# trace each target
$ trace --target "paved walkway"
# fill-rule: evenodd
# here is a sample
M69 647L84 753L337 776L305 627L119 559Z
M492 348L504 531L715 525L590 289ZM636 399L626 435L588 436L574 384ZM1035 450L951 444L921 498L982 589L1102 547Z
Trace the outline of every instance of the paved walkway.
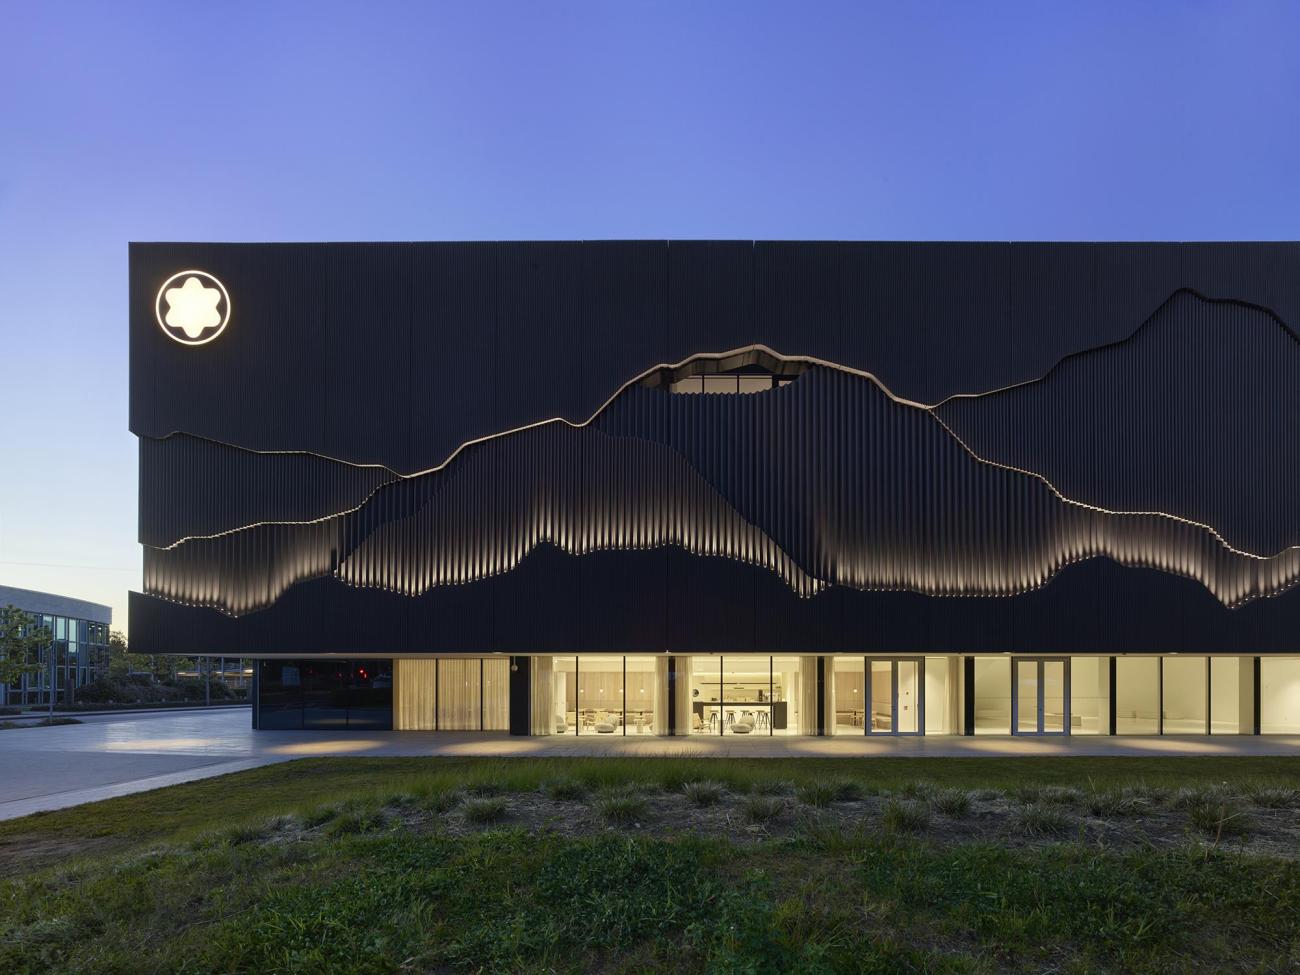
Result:
M609 736L518 738L499 733L410 732L252 732L248 710L226 710L99 715L82 718L84 724L0 731L0 820L89 802L297 758L328 756L432 756L537 757L635 755L669 757L896 757L1054 755L1167 756L1190 755L1300 755L1300 736L1124 737L1019 738L1010 736L882 738L859 736L824 738L777 737L729 738L698 736L668 739Z

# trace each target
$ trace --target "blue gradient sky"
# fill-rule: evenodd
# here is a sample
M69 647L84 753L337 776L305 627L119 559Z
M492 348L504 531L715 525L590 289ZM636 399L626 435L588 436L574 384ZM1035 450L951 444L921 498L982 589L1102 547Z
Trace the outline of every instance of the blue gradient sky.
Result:
M139 587L135 440L127 433L126 243L131 240L242 240L694 237L968 239L1295 239L1300 233L1300 5L1293 3L516 3L70 3L8 2L0 35L0 336L6 369L0 387L0 582L108 602L124 627L127 588Z

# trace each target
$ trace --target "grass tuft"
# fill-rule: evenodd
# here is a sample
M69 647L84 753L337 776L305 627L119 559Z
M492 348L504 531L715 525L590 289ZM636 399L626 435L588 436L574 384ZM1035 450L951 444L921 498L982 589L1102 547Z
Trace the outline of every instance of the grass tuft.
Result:
M1246 793L1252 803L1263 808L1294 808L1300 805L1300 789L1281 787L1256 786L1248 789Z
M559 801L572 801L584 799L589 791L585 783L573 778L557 778L543 783L542 790L549 798Z
M834 783L823 781L818 781L805 784L797 790L797 797L806 804L818 808L826 808L836 799L837 791Z
M1040 790L1038 801L1046 805L1065 806L1077 806L1084 800L1084 792L1076 787L1048 785Z
M840 802L854 802L864 800L866 793L866 789L858 779L841 778L833 781L832 785L834 789L834 800Z
M923 801L931 800L940 792L940 788L934 783L926 781L912 781L904 784L898 791L899 796L905 799Z
M382 812L376 809L368 810L358 810L346 811L327 824L324 831L329 836L340 836L362 834L377 831L385 825L387 818Z
M793 794L795 790L794 784L788 780L772 779L762 779L753 783L751 791L754 795L767 796L788 796Z
M1047 805L1029 804L1014 810L1010 823L1013 830L1025 836L1036 837L1061 837L1070 832L1072 825L1070 818L1056 808Z
M962 818L968 816L971 810L972 802L971 794L968 790L951 788L937 791L932 798L931 802L934 808L945 815L954 818Z
M483 825L496 822L504 818L506 813L506 800L500 796L475 797L465 801L461 811L466 821L478 825Z
M755 824L766 824L774 821L780 817L785 807L785 803L779 796L752 795L744 798L740 804L741 812L746 821Z
M890 799L884 804L881 815L881 826L887 832L896 834L901 833L920 833L928 829L930 825L929 806L918 800L904 800Z
M690 802L699 807L713 806L722 801L726 794L725 786L721 783L713 780L700 780L685 783L682 788L682 792Z
M597 812L604 821L617 825L627 825L645 818L647 807L646 800L641 795L608 795L596 803Z
M1252 823L1246 811L1233 802L1221 799L1209 799L1193 804L1187 807L1189 821L1196 830L1216 839L1220 838L1245 836L1252 831Z

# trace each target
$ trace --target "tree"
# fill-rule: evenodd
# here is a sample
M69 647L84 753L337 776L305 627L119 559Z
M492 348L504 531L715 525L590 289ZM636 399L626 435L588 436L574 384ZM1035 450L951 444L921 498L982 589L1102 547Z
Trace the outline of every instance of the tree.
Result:
M108 646L108 675L115 679L120 679L132 674L152 674L154 667L154 660L147 655L130 652L126 636L120 631L113 630L110 635Z
M51 635L49 629L43 626L38 626L35 617L11 605L0 609L0 687L19 683L24 675L37 673L41 670L40 652L51 644Z

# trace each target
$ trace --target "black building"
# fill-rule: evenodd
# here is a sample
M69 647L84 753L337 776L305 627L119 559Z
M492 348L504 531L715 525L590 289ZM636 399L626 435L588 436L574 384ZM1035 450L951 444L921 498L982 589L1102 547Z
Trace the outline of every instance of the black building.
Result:
M131 429L140 439L140 527L146 592L131 596L133 650L259 657L259 727L343 726L505 730L533 734L1196 733L1299 731L1300 513L1293 486L1300 450L1300 244L978 244L657 242L325 244L134 244L131 249Z

